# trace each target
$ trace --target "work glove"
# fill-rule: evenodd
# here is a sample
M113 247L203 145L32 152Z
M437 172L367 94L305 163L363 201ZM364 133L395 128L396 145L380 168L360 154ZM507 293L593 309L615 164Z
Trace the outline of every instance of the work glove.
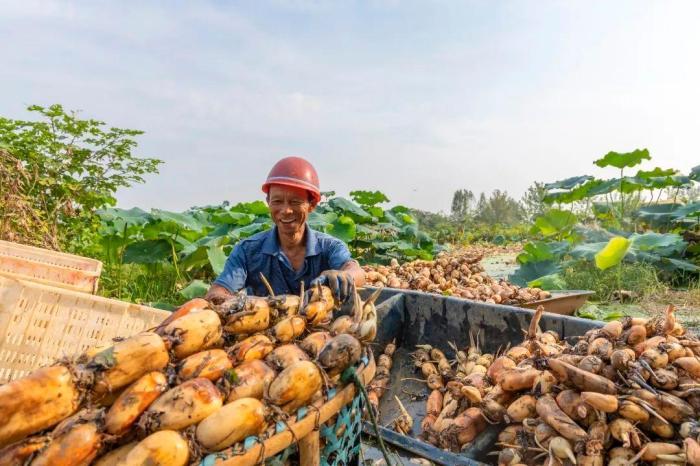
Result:
M355 289L354 277L348 272L340 270L328 270L323 272L315 279L311 282L311 286L321 285L325 285L329 287L338 303L345 303L354 295Z

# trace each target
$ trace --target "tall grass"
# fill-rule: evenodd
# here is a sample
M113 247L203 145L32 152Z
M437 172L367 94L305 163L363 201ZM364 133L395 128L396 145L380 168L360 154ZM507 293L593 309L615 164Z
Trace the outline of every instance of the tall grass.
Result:
M181 304L185 299L178 292L189 279L179 278L173 265L160 263L151 265L131 264L105 264L100 280L99 293L104 296L134 303L167 308Z
M581 261L564 270L563 277L570 289L595 290L595 299L602 302L611 302L619 290L630 291L634 299L642 300L665 292L667 288L659 278L656 270L653 266L643 263L623 263L618 266L602 271L597 268L593 263Z

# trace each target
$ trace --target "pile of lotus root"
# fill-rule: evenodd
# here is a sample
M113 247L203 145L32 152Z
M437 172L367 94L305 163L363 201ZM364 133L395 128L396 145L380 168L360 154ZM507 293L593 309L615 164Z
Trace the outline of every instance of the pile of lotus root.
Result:
M522 343L494 355L481 353L478 345L473 344L464 351L455 349L455 360L450 360L437 348L419 345L412 357L431 391L427 399L426 415L420 422L422 439L436 446L456 452L466 448L490 424L502 424L492 462L499 465L617 466L638 464L660 466L683 465L700 465L699 423L700 401L700 340L686 333L674 317L674 310L671 305L664 314L650 320L629 317L589 331L573 347L553 331L541 332L538 325L543 309L537 309ZM411 435L414 419L403 409L403 414L392 423L396 431Z
M366 273L367 284L374 286L417 290L440 294L449 295L490 303L516 305L549 298L551 293L537 288L522 288L509 283L505 280L496 280L486 274L480 262L484 256L481 252L463 251L451 255L444 252L439 253L434 261L417 260L400 265L394 258L388 266L382 265L362 266Z
M353 314L332 319L339 306L329 288L320 286L298 296L287 295L263 297L246 296L243 292L217 307L200 298L185 303L156 328L85 352L34 371L25 377L0 386L0 465L52 466L75 465L158 465L181 466L197 463L208 453L222 452L230 457L242 451L242 441L252 435L262 440L274 434L277 421L293 424L298 408L323 404L329 389L339 384L340 373L372 354L366 346L376 335L375 295L363 303L356 293Z

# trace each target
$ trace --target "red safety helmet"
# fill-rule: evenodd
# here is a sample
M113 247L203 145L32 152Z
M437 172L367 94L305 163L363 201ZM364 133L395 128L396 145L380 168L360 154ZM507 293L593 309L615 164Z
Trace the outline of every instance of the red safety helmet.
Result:
M274 184L294 187L307 190L312 196L314 204L318 204L321 198L318 175L313 166L306 160L300 157L290 156L282 159L275 164L270 171L265 182L262 186L262 191L269 195L270 186Z

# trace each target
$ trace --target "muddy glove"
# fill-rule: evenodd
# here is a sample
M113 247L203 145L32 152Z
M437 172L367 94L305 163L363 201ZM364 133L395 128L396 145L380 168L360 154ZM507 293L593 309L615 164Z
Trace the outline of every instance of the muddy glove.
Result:
M353 276L348 272L340 270L328 270L323 272L315 279L311 282L311 286L315 286L319 284L328 286L330 288L338 303L345 303L354 295L355 285Z

